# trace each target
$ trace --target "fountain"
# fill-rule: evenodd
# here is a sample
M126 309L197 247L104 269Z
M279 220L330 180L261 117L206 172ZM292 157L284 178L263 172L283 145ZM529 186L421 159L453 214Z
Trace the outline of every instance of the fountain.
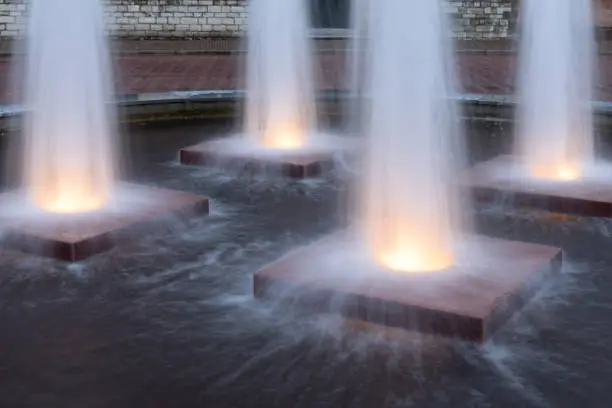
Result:
M452 97L455 90L454 64L447 19L440 2L432 0L385 0L377 2L369 17L370 38L363 69L366 75L364 132L367 138L364 165L356 200L360 203L354 227L299 250L255 273L254 296L288 298L299 303L386 325L481 341L493 334L512 314L533 291L535 281L558 269L561 250L545 246L478 237L470 232L471 221L455 179L463 164L463 151L461 129L456 101Z
M21 167L23 189L0 195L1 208L0 215L12 244L70 261L81 259L112 246L111 233L169 212L190 209L208 212L207 198L118 182L118 129L114 106L110 102L113 95L110 55L104 32L103 8L100 0L34 0L31 4L31 16L27 35L22 102L25 109L22 120Z
M596 59L596 48L594 24L591 0L529 0L523 2L521 10L521 36L518 78L519 102L517 110L518 122L515 133L514 156L501 156L475 167L469 182L474 188L478 197L487 200L502 192L513 193L516 203L546 208L550 210L576 212L593 215L612 215L612 197L604 192L609 191L612 174L609 167L595 160L592 102Z
M106 102L111 100L110 63L107 50L97 45L105 43L101 36L100 5L93 1L69 2L76 18L60 29L51 17L53 7L39 2L33 3L28 42L28 57L25 88L25 104L29 109L24 118L23 136L25 140L22 164L25 185L32 202L44 211L55 213L76 213L92 211L101 208L110 200L117 175L116 133L114 112ZM76 38L66 38L66 29L79 34ZM81 59L80 63L75 63L75 58Z
M318 133L317 126L314 77L312 71L312 57L306 0L252 0L249 5L247 76L246 109L244 124L244 135L202 143L181 150L180 159L182 164L226 164L242 166L246 164L276 171L293 178L315 177L332 164L334 153L343 147L342 139Z

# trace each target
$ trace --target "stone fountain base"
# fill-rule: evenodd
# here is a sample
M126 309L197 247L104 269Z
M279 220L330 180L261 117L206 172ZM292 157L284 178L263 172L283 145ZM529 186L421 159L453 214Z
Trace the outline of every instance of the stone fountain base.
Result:
M245 142L243 147L238 138L229 138L210 141L187 147L180 150L180 163L186 165L194 165L212 167L218 167L242 172L274 174L289 178L302 179L318 177L333 169L336 155L351 148L347 138L330 138L331 143L319 146L314 146L295 150L248 148Z
M15 211L0 211L5 241L8 247L29 253L71 262L79 261L130 241L134 234L149 233L165 217L186 217L209 214L209 198L187 193L126 183L121 183L117 189L120 197L117 202L110 205L105 209L89 213L75 214L25 213L21 215L15 215ZM0 195L0 208L12 208L24 201L23 194L19 192L9 192Z
M471 244L477 251L464 265L437 272L405 273L387 270L381 267L370 268L359 261L350 261L341 254L358 252L346 233L340 233L324 239L310 246L296 251L255 273L254 278L254 297L276 299L289 305L295 304L322 312L337 312L347 317L405 329L479 342L485 341L526 304L537 291L542 280L559 271L563 254L559 248L476 236Z
M477 165L471 169L462 181L463 186L470 189L475 200L482 202L491 202L499 200L510 201L514 206L535 208L555 212L601 217L612 217L612 178L606 178L601 176L567 181L546 181L532 180L510 176L515 170L516 159L508 155L503 155Z

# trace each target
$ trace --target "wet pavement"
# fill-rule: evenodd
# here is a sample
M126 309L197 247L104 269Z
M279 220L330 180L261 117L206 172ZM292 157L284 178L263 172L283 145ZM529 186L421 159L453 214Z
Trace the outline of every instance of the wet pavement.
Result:
M127 178L137 182L203 194L213 198L213 215L171 228L164 224L159 232L84 262L70 265L8 251L3 252L0 278L0 407L122 408L375 407L509 407L607 407L612 377L612 329L611 222L514 209L503 203L476 209L479 230L487 234L563 246L569 260L562 274L546 285L536 300L483 347L346 321L334 315L310 315L270 302L255 301L251 295L252 272L295 247L321 237L339 226L345 192L342 181L350 167L327 179L302 182L231 176L223 172L176 165L177 149L227 131L233 124L218 122L182 122L130 126L128 139L131 161ZM486 159L504 150L507 128L498 124L471 124L470 140L472 161Z
M114 38L110 40L111 51L117 54L201 54L242 52L246 49L244 39L240 37L207 37L195 39L142 39ZM473 52L502 51L512 51L516 42L510 38L505 40L458 40L455 47L461 51ZM342 30L333 30L321 36L315 37L313 42L316 49L324 52L338 50L347 49L350 43L349 31ZM5 38L0 40L0 55L8 56L22 52L24 48L24 42ZM610 41L600 41L600 51L605 52L610 50Z
M116 89L119 94L148 93L197 90L223 89L227 90L240 89L244 87L243 75L244 55L124 55L116 57ZM460 53L458 57L458 64L464 92L480 94L509 94L513 92L515 71L515 56L511 54L494 54ZM318 69L316 70L318 87L322 90L331 90L346 89L347 83L345 72L345 53L341 52L320 54L317 58ZM612 55L600 55L600 69L601 79L598 87L597 100L612 101ZM15 94L10 73L11 58L0 58L0 103L11 103Z

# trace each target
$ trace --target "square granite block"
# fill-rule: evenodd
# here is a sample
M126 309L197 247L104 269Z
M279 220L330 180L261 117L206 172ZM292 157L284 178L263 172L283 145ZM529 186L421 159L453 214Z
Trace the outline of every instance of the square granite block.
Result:
M25 201L22 192L11 192L0 194L0 221L4 234L3 241L8 247L25 252L71 262L79 261L99 253L104 252L131 239L128 232L135 232L137 228L144 228L148 234L163 217L168 216L190 217L209 214L209 199L198 195L182 192L126 183L121 183L117 193L125 202L95 212L80 214L61 214L27 213L17 216L9 208Z
M180 163L185 165L216 166L232 169L249 169L255 172L275 173L288 178L301 179L318 177L333 167L336 150L329 148L316 148L305 150L281 150L264 154L250 153L243 150L237 151L228 148L225 140L221 139L202 143L181 149L180 154Z
M462 185L471 190L474 199L480 202L490 202L495 201L504 196L512 201L517 207L527 207L556 212L601 217L612 217L612 179L608 182L595 179L588 179L550 182L507 177L514 171L516 160L513 156L503 155L488 161L480 163L470 169L462 181Z
M324 239L310 246L298 250L254 273L254 293L256 298L270 298L320 312L337 312L345 316L388 326L479 342L486 340L528 302L537 291L543 279L560 270L562 253L560 249L541 245L476 236L472 241L475 255L462 264L443 271L416 273L405 273L392 271L376 265L372 270L362 262L349 262L345 254L358 252L345 233L340 233Z

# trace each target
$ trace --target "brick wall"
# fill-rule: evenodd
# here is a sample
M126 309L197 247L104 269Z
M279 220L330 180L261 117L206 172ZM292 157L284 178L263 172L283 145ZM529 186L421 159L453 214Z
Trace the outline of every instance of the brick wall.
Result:
M26 18L26 6L23 1L15 0L0 0L0 37L14 37L25 30Z
M142 38L191 38L217 36L234 36L239 34L246 22L246 0L106 0L108 7L108 25L112 35L121 37ZM455 19L457 36L463 39L494 39L505 38L511 33L518 0L448 0L448 6ZM25 27L27 11L26 6L27 0L0 0L0 37L15 37L20 35Z
M236 35L243 27L246 21L247 8L244 0L116 0L108 0L109 28L114 35L124 37L196 37L216 35Z
M495 39L506 38L512 34L514 29L518 8L518 0L449 0L449 10L455 18L455 31L458 38L463 39Z

